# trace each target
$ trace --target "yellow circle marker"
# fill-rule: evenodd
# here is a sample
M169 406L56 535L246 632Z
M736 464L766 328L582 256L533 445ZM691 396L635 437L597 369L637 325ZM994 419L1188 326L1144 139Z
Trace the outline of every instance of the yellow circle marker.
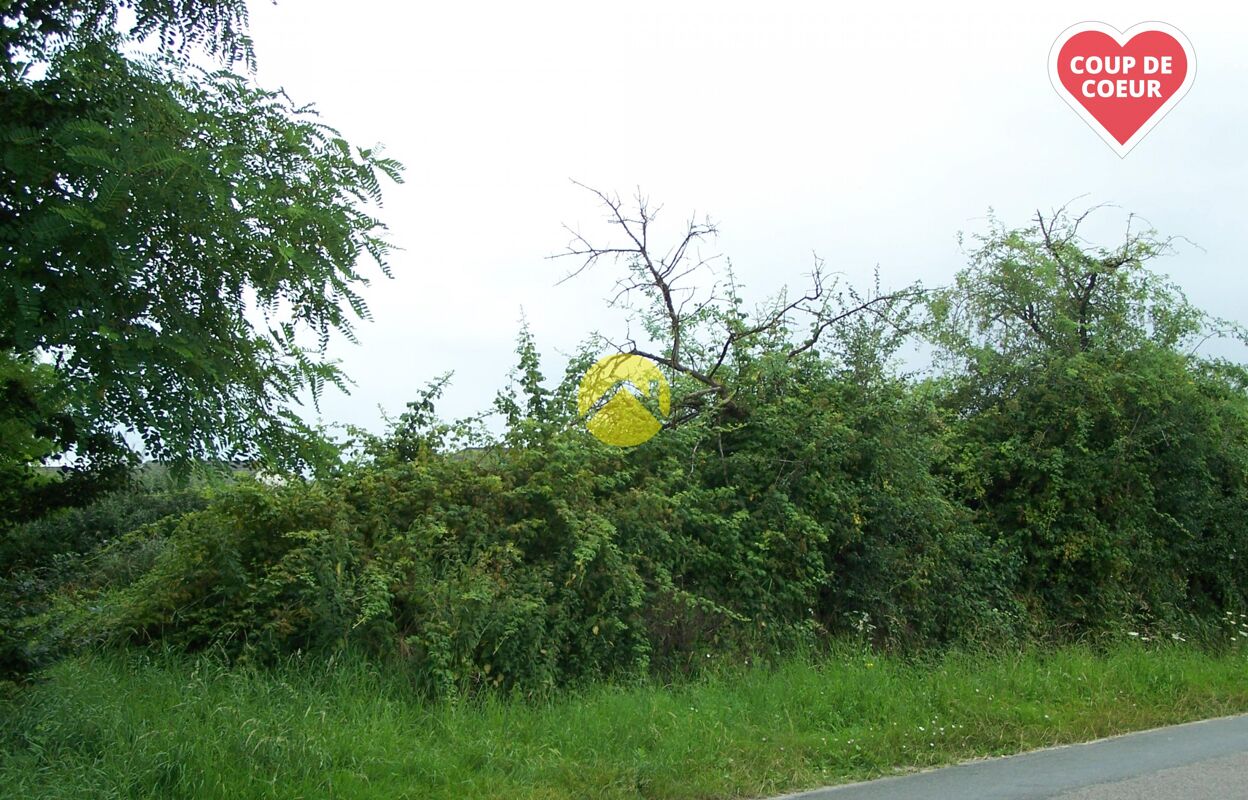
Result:
M578 390L578 413L586 418L588 431L605 444L627 448L643 443L658 433L663 425L643 402L643 398L656 399L659 413L665 417L670 411L670 388L664 376L653 362L641 356L626 354L616 354L602 358L587 370L580 382Z

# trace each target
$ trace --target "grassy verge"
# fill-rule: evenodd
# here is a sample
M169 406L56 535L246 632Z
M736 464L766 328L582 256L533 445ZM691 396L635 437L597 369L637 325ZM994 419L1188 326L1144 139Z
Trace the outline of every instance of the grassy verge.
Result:
M45 683L0 700L0 796L19 798L404 798L714 798L755 797L960 760L1248 710L1248 657L1242 652L1214 656L1184 647L1125 646L1102 654L1079 648L1005 656L953 654L923 665L849 651L816 661L793 660L775 669L731 669L683 686L599 687L540 703L500 700L455 704L422 705L408 693L401 676L357 661L335 665L292 664L272 672L228 671L207 660L113 654L85 657L56 666Z

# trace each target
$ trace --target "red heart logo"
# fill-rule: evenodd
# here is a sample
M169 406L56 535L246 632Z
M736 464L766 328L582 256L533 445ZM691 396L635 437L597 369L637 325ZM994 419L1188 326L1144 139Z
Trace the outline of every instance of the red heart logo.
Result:
M1164 23L1154 22L1141 23L1123 32L1102 23L1086 22L1067 29L1056 41L1050 53L1050 76L1057 91L1120 156L1125 156L1187 92L1195 76L1195 57L1189 41L1180 31Z

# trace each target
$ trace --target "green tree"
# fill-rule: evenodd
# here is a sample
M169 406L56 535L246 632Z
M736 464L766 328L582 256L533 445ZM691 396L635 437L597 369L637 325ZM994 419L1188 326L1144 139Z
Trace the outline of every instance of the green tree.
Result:
M1019 230L994 224L952 286L932 295L932 335L949 370L938 383L946 411L952 416L943 468L985 534L1012 554L1018 591L1037 621L1073 632L1117 626L1128 620L1174 624L1245 604L1242 569L1235 560L1248 543L1243 511L1248 501L1248 373L1240 366L1196 355L1197 345L1208 336L1243 336L1235 326L1207 317L1190 305L1178 288L1149 269L1149 261L1169 251L1169 243L1148 232L1130 232L1116 248L1097 248L1079 237L1081 217L1060 213Z
M83 1L10 3L3 13L4 76L0 86L0 350L10 359L53 371L41 385L62 410L60 424L45 429L57 453L72 451L85 467L126 450L182 464L221 457L266 458L294 468L315 461L323 452L320 438L294 410L307 391L316 399L327 382L343 386L344 378L325 354L331 334L352 335L352 321L369 313L357 290L367 279L358 265L370 258L388 275L384 226L374 215L383 176L400 181L400 165L373 149L356 148L283 93L260 89L229 67L252 59L242 2ZM216 54L224 68L206 71L189 64L194 48ZM134 42L154 38L161 44L155 56L132 55ZM117 19L121 8L132 9L137 23L124 30ZM13 420L19 409L7 403L0 419Z
M517 337L516 351L518 363L511 373L508 386L497 394L494 403L494 410L501 415L506 425L508 441L512 444L536 445L544 440L553 425L568 422L559 419L553 407L554 399L551 391L544 386L545 379L540 367L540 354L526 318L522 318L520 331Z

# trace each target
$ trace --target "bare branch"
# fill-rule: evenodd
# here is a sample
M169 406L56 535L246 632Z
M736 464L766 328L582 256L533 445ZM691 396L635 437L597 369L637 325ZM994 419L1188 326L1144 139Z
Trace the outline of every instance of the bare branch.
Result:
M877 287L872 295L862 299L851 289L848 294L855 305L846 308L840 295L828 296L837 283L826 278L823 261L816 257L807 292L792 300L781 296L772 307L755 313L751 319L724 301L738 296L729 272L729 297L719 297L717 281L705 292L683 282L708 269L718 256L703 258L698 252L699 244L718 235L714 222L690 217L675 244L658 257L652 245L652 225L658 212L638 190L627 212L619 197L572 181L575 185L592 193L606 209L607 223L618 228L621 235L614 243L594 243L578 231L564 226L573 236L566 250L550 258L574 258L580 263L564 280L577 276L601 260L628 261L629 272L617 281L611 306L626 300L631 293L641 292L654 301L654 320L666 329L665 352L655 353L641 348L631 338L616 350L646 358L705 387L686 395L681 402L684 407L696 406L706 397L717 397L724 406L731 405L733 392L718 375L736 348L750 345L755 337L783 331L794 313L811 317L811 334L786 352L791 359L813 348L828 329L858 314L869 313L895 325L889 315L899 302L918 296L914 290L881 294ZM709 344L692 339L693 328L710 320L724 324L723 338ZM1049 231L1047 221L1040 215L1042 227Z

